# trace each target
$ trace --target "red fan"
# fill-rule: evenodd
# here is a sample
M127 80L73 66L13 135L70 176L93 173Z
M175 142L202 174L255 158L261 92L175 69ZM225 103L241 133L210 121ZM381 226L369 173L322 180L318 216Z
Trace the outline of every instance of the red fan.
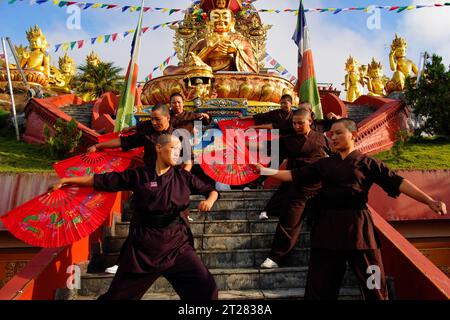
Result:
M240 129L244 131L237 131L243 134L249 141L256 140L263 142L270 140L277 139L279 138L278 135L274 135L269 131L258 129L249 129L250 126L256 125L253 119L244 119L235 118L231 119L223 120L218 122L218 126L226 137L227 130L234 129Z
M33 246L46 247L59 247L67 245L77 241L87 236L96 230L104 221L108 217L116 197L116 193L95 191L91 188L82 188L70 186L43 194L5 214L1 219L6 228L16 237Z
M249 119L231 118L233 119L229 119L218 121L218 125L221 131L225 133L227 128L228 129L241 129L245 130L249 128L250 126L254 126L255 124L254 120L253 119Z
M95 152L83 154L67 159L61 161L54 164L54 168L59 177L68 177L90 175L97 173L102 173L116 171L120 172L130 167L134 153L135 152L127 152L129 153L114 151L116 152L108 152L103 151L99 152Z
M106 142L120 137L120 133L118 132L112 132L110 133L106 133L108 134L101 135L97 137L99 143Z
M260 176L254 165L251 165L260 162L264 162L257 158L258 154L257 152L251 151L243 144L236 143L226 139L213 144L212 146L208 146L208 150L202 154L200 165L206 174L216 181L230 185L243 185L255 180Z

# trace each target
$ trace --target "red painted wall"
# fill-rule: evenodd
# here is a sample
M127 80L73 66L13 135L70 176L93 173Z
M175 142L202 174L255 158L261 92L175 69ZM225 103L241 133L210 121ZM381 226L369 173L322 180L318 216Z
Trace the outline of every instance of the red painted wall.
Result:
M388 221L405 220L427 220L450 219L450 214L444 216L440 216L432 212L426 205L418 203L407 196L402 194L396 199L390 198L379 186L374 185L369 194L369 204ZM429 170L431 171L419 170L410 171L406 170L396 170L396 172L416 185L434 198L445 202L450 210L450 170Z

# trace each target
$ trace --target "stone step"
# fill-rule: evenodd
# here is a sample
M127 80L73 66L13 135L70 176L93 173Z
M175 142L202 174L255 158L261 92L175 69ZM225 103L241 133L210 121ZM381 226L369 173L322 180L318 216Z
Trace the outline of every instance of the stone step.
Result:
M196 209L190 209L189 216L196 222L206 221L221 220L258 220L259 215L262 210L255 209L249 208L251 209L226 210L218 210L214 208L212 211L206 212L200 212ZM122 222L131 221L132 214L126 213L122 215Z
M269 199L273 194L276 190L272 189L268 189L264 190L247 190L243 191L243 190L220 191L219 190L220 195L220 199L239 199L252 198ZM192 200L197 200L204 199L204 197L200 195L191 195L190 198Z
M270 198L252 198L238 199L226 198L222 198L217 200L211 210L217 211L226 210L239 210L243 209L262 210ZM190 208L197 209L199 204L202 200L198 199L192 201L191 199Z
M288 289L278 289L256 290L233 290L219 291L219 300L303 300L305 291L304 288L290 288ZM339 300L361 300L362 297L359 289L355 288L344 288L346 287L340 289ZM169 293L146 293L142 299L143 300L179 300L179 296L174 292ZM93 300L97 299L97 296L78 296L73 300Z
M239 233L274 233L278 222L276 219L264 220L266 221L245 219L243 220L224 220L202 221L193 221L189 223L193 234L203 234L224 233L228 234ZM118 222L115 226L115 236L127 236L129 231L130 222Z
M194 235L194 248L197 250L227 250L250 249L257 249L270 248L273 240L273 233L247 233L221 234L214 234ZM127 237L119 236L105 237L103 245L104 252L110 253L115 252L119 252ZM310 237L309 232L301 232L297 246L303 248L309 247L310 241Z
M361 105L347 104L348 117L353 120L357 123L361 122L363 120L373 114L376 109L374 107L365 105Z
M244 249L224 251L222 250L195 250L202 260L209 269L218 268L257 268L265 260L269 253L270 249L263 248L265 249ZM91 260L88 271L89 273L103 272L106 268L116 264L118 260L119 252L114 253L106 253L95 255ZM309 261L309 249L305 248L295 248L283 264L284 267L307 266Z
M234 290L264 290L278 288L279 289L304 288L306 283L307 267L292 267L290 268L264 269L253 269L249 268L243 269L210 269L211 274L213 275L219 289L223 291ZM85 274L81 276L81 288L79 294L83 296L97 296L106 292L111 282L114 275L102 273L103 274ZM164 277L159 277L149 289L147 293L174 293L173 288ZM354 288L356 284L356 280L353 274L348 269L341 287L347 287Z

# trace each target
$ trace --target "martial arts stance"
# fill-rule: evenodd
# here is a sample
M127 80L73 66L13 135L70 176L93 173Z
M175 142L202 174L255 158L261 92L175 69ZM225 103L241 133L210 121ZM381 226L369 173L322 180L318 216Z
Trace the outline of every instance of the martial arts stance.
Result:
M81 186L93 186L95 190L114 191L133 190L136 198L136 211L132 219L128 237L122 249L119 267L108 291L98 299L140 299L159 276L164 276L171 284L181 299L199 300L217 299L218 291L213 277L195 252L193 245L193 238L187 223L180 214L189 207L189 196L192 191L204 195L208 198L199 204L199 211L209 211L218 197L218 193L210 185L206 184L190 173L178 167L174 167L179 157L181 146L179 139L169 134L159 136L155 146L157 158L155 166L127 170L121 173L114 172L83 177L64 178L52 187L56 189L66 184L75 184Z
M321 207L311 233L311 254L305 295L305 299L337 299L341 283L346 270L346 262L348 262L359 282L364 299L387 299L387 292L383 267L380 251L380 241L369 210L367 206L369 188L375 183L385 190L389 196L396 197L403 193L414 199L428 205L435 213L446 214L446 207L444 203L433 199L407 180L398 175L379 161L363 154L355 149L355 141L357 134L356 123L348 119L339 119L332 125L331 138L334 147L338 154L332 157L320 159L315 164L292 170L280 170L266 169L259 166L262 174L270 175L282 181L291 181L300 188L321 182L322 186L319 197ZM366 283L368 276L367 270L369 266L378 266L381 274L381 288L369 289Z
M298 188L290 182L282 184L269 201L260 216L260 219L268 218L267 214L275 216L279 216L279 222L277 226L269 256L261 265L262 268L275 268L279 266L295 246L301 230L303 214L308 200L316 196L320 187L320 182L314 185ZM311 129L312 122L310 110L301 109L294 112L291 124L294 133L280 138L280 160L287 158L287 169L291 170L302 167L315 162L322 158L332 154L331 142L326 136Z

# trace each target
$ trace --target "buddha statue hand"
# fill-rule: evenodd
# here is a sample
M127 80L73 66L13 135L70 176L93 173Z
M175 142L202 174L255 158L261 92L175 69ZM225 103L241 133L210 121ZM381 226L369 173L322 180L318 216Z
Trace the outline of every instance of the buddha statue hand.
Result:
M237 51L237 47L236 46L232 41L228 40L219 43L218 48L219 51L224 54L231 54L236 52Z

